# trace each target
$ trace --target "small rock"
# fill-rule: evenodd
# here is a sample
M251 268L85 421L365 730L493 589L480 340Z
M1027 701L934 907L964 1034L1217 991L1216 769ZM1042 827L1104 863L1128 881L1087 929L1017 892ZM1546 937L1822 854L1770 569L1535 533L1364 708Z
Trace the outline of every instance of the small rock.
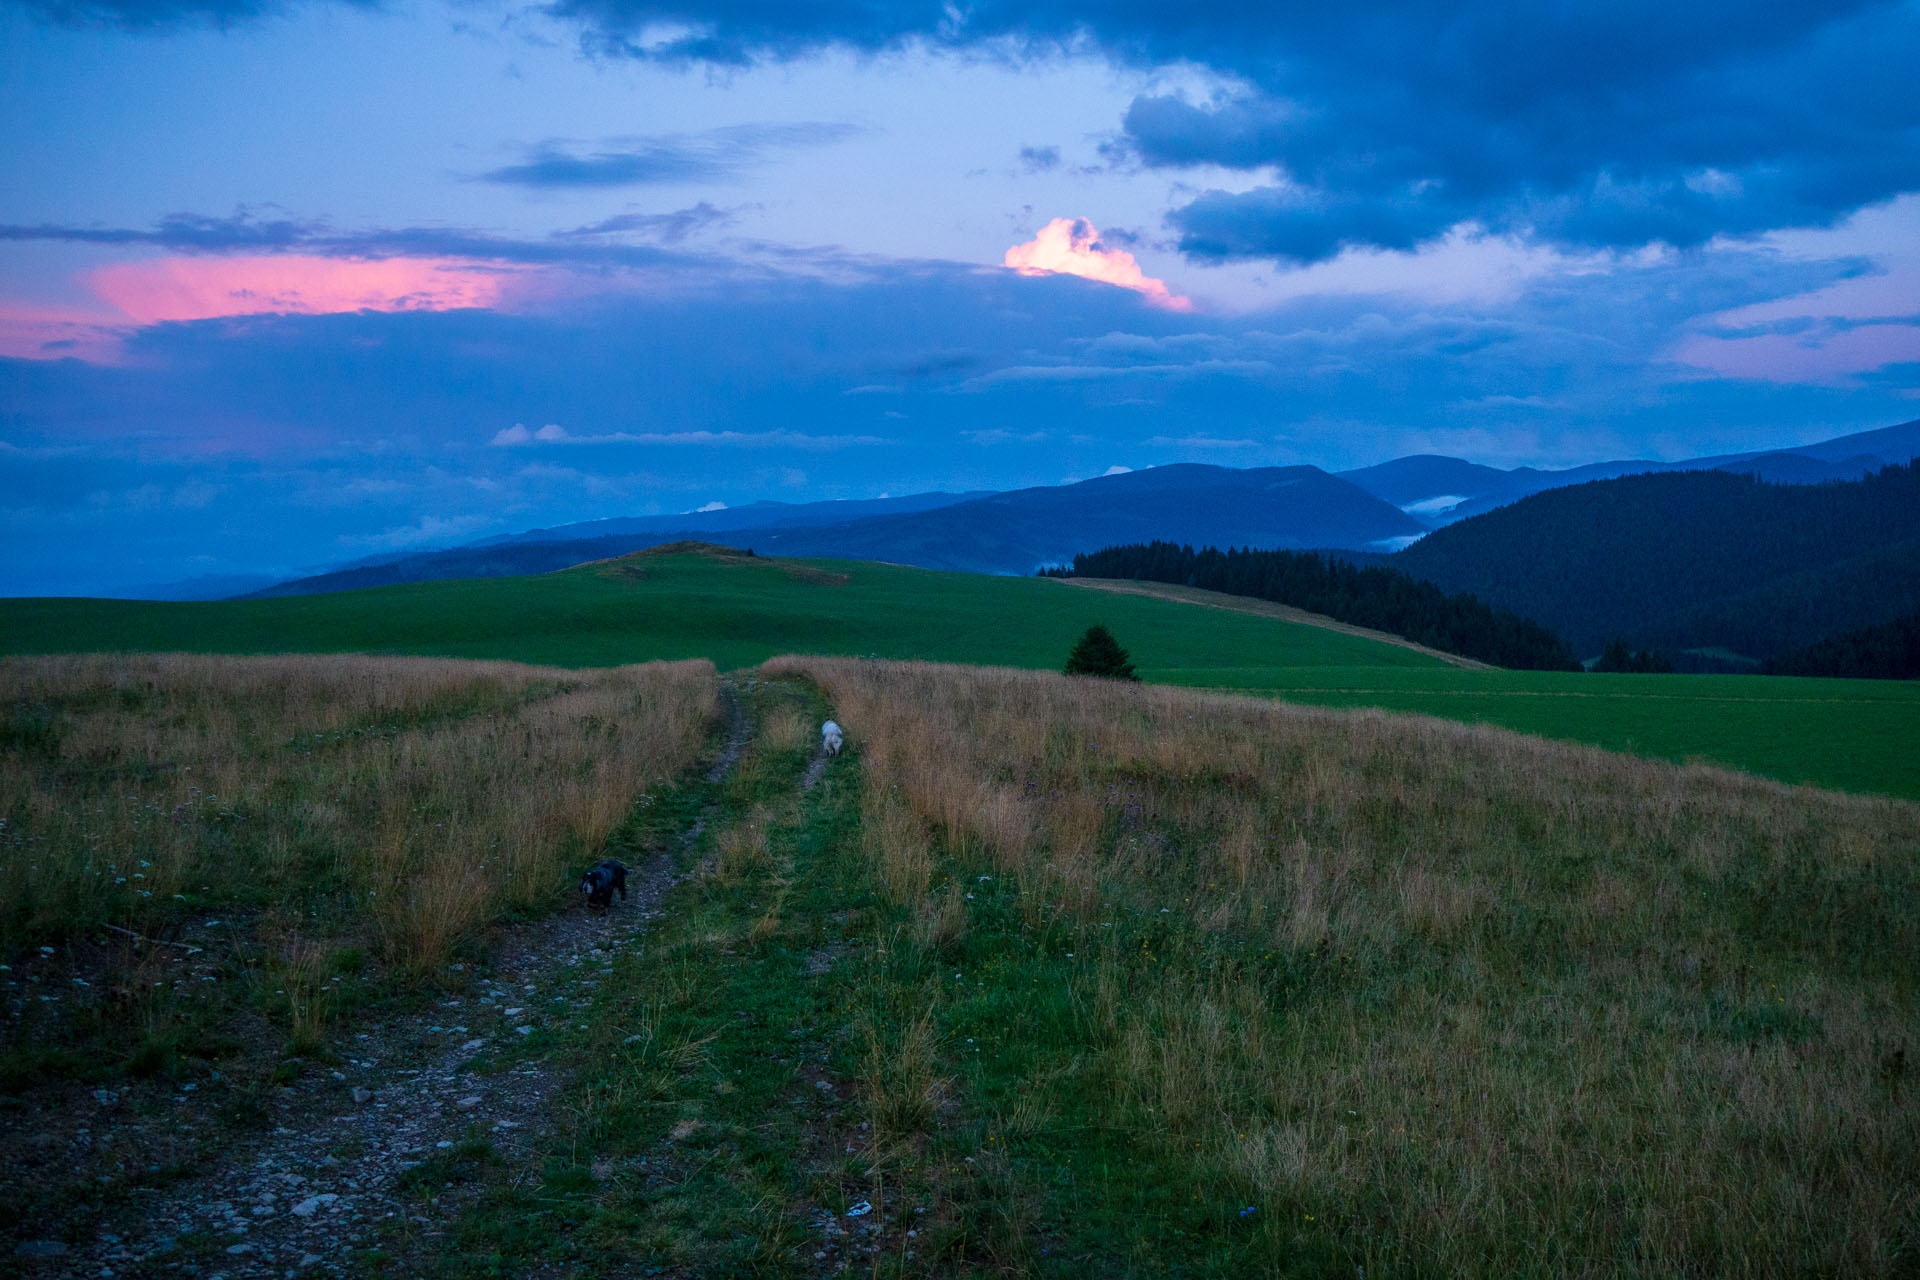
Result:
M65 1255L68 1251L68 1245L63 1242L52 1240L24 1241L15 1248L16 1256L33 1257L55 1257Z
M310 1217L318 1210L320 1203L319 1197L315 1196L300 1201L292 1207L291 1213L299 1217Z
M523 1025L514 1029L521 1035L530 1035L534 1029L530 1026Z
M478 1106L482 1100L481 1096L476 1095L458 1099L455 1104L458 1110L470 1110Z
M318 1264L321 1260L320 1256L312 1253L304 1253L297 1264L301 1268L307 1268Z
M475 1038L468 1041L462 1046L462 1052L471 1052L480 1049L485 1043L484 1039Z
M357 1086L352 1089L352 1099L356 1105L362 1105L371 1100L372 1092L364 1087Z
M504 1015L510 1017L517 1016L524 1012L524 1007L511 1007L503 1010Z
M250 1243L240 1243L228 1247L226 1251L229 1255L241 1255L252 1251L253 1247Z

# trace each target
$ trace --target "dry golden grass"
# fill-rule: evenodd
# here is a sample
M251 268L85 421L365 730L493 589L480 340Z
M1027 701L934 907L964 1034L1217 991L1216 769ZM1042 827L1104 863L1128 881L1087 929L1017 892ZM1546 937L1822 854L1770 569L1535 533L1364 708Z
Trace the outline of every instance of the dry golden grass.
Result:
M945 1097L950 1082L937 1073L937 1033L931 1007L919 1014L884 1020L869 1015L861 1022L860 1037L864 1047L861 1087L874 1128L873 1139L884 1147L910 1140L922 1133L932 1122Z
M1920 1082L1911 1076L1920 1017L1920 805L1782 786L1704 767L1682 768L1438 720L1319 710L1176 690L999 670L809 658L768 664L818 682L861 743L866 854L884 896L917 902L926 943L964 933L967 902L932 887L930 831L968 867L1012 878L1025 920L1062 931L1074 960L1072 1002L1098 1048L1077 1075L1110 1118L1152 1151L1266 1208L1275 1266L1306 1230L1323 1231L1366 1273L1633 1275L1890 1275L1920 1264Z
M723 884L732 887L762 867L768 859L768 831L773 816L766 808L760 807L745 816L741 822L722 831L716 838L714 875Z
M931 883L933 860L926 826L894 789L870 787L864 802L861 829L862 846L874 869L875 877L887 899L899 905L921 902Z
M768 710L758 732L759 739L768 753L775 753L808 749L815 744L816 725L804 709L783 703Z
M178 655L12 658L0 663L0 815L0 938L9 946L110 922L140 930L192 904L227 903L270 910L299 929L362 932L392 966L418 974L430 972L483 924L508 912L552 903L567 891L573 863L591 858L641 791L688 766L717 715L718 682L710 663L692 662L581 672L498 663L350 656L223 657ZM313 964L295 941L285 953L295 979ZM317 1015L296 1005L294 1022L305 1025Z

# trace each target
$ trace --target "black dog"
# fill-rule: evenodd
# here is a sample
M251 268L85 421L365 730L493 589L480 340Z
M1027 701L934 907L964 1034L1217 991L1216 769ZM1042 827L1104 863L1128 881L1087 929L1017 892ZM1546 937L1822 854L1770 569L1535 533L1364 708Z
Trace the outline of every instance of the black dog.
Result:
M617 860L605 860L584 874L580 883L580 890L586 897L588 905L593 907L610 908L614 893L617 889L623 902L627 899L626 878L628 869Z

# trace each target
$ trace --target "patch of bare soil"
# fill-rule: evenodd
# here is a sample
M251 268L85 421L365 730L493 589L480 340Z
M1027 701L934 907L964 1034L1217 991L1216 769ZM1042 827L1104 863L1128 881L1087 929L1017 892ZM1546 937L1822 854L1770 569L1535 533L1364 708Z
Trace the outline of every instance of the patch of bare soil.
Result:
M620 556L590 563L602 565L604 574L635 582L647 580L646 562L653 557L693 554L727 565L764 565L777 569L790 579L814 585L840 586L850 581L848 574L816 568L785 557L759 556L750 551L702 541L683 540L627 553Z

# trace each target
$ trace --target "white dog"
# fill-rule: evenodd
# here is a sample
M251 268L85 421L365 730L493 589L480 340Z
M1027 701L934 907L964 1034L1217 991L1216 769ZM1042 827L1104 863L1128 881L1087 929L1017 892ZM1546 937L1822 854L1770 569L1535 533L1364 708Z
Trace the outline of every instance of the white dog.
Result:
M828 756L836 756L840 751L844 742L844 735L840 725L829 719L822 727L823 748Z

